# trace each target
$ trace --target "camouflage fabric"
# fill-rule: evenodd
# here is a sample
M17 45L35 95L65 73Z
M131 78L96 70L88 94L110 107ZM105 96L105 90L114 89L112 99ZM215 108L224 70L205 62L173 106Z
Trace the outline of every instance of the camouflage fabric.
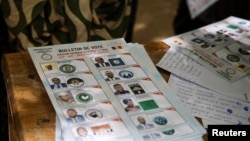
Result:
M125 37L131 12L131 0L0 0L0 4L3 15L9 31L9 38L10 46L17 48L17 51L27 51L28 47L35 47L68 43L81 42L111 39Z

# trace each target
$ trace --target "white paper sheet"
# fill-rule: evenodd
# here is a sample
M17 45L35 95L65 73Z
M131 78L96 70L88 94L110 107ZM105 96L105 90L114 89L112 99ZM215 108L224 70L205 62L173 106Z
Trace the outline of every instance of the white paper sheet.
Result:
M174 75L171 75L169 80L168 82L169 86L175 90L177 94L177 95L189 112L190 111L193 115L194 116L199 117L205 120L209 120L210 121L214 123L212 124L230 124L237 125L246 124L250 124L250 103L244 102L243 101L228 97L229 96L222 95L216 92L205 88L185 80L181 78Z
M173 48L170 48L168 51L157 65L159 67L179 76L188 80L196 83L212 90L219 92L224 95L241 100L248 102L249 102L250 96L250 81L249 76L247 76L237 81L231 83L219 77L192 59L177 51Z

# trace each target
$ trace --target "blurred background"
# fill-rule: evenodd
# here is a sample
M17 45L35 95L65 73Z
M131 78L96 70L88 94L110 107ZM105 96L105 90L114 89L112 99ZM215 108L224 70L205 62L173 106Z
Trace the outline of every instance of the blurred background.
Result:
M179 0L153 0L155 1L149 0L138 0L138 3L137 12L132 41L133 42L144 44L155 41L159 41L163 39L173 35L174 34L173 29L173 25L172 25L174 17L175 17Z

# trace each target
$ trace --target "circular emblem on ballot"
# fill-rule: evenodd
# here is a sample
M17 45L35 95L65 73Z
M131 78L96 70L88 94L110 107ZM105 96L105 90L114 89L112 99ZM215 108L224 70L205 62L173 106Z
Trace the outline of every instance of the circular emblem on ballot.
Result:
M238 50L241 54L246 55L250 55L250 49L246 49L240 48Z
M227 67L226 72L230 74L235 74L237 72L235 70L231 68L228 68Z
M60 67L59 69L61 69L59 70L65 73L71 73L75 71L76 69L73 65L67 64L65 64L61 66Z
M78 93L76 97L78 101L83 103L87 103L93 100L93 98L90 94L86 93L79 93L79 95Z
M95 109L90 109L86 111L85 114L86 117L91 120L97 120L102 118L103 117L103 113L99 110Z
M131 78L135 75L130 71L126 70L123 70L119 72L119 76L123 78Z
M171 129L169 130L161 132L166 135L172 135L176 132L175 131L174 129Z
M41 58L44 60L48 60L52 59L52 56L49 54L45 54L47 53L43 54L42 53Z
M227 59L232 62L239 62L240 60L240 59L237 55L229 54L228 56L227 54Z
M165 117L161 116L157 116L154 118L154 122L159 125L166 125L168 121L167 120Z

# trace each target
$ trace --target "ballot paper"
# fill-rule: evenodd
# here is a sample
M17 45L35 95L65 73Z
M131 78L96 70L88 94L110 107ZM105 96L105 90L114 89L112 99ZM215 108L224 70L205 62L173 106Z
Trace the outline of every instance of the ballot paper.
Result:
M160 74L147 54L143 46L138 44L128 44L121 38L112 40L78 43L29 48L29 52L39 75L55 110L60 123L57 124L57 139L60 140L60 132L62 140L67 141L73 141L79 138L87 139L91 141L145 141L182 140L186 141L191 140L202 140L202 135L206 132L200 124L181 104L176 95L168 86L166 82ZM86 136L80 136L78 130L87 132ZM139 119L145 120L148 124L140 124ZM117 91L116 87L123 88L123 91ZM77 114L77 116L69 116L73 113Z
M171 75L168 84L177 94L183 104L194 116L202 118L206 126L208 124L231 124L235 125L248 124L250 123L250 114L249 110L250 102L250 77L249 73L250 59L250 47L249 32L250 22L243 19L231 16L221 21L200 28L189 32L164 39L163 42L171 47L156 65L158 67L171 72Z
M223 20L185 33L167 38L162 41L167 44L201 64L206 68L218 76L230 82L234 82L240 79L249 74L250 70L250 41L249 37L250 33L249 29L250 27L250 21L235 17L231 16Z

